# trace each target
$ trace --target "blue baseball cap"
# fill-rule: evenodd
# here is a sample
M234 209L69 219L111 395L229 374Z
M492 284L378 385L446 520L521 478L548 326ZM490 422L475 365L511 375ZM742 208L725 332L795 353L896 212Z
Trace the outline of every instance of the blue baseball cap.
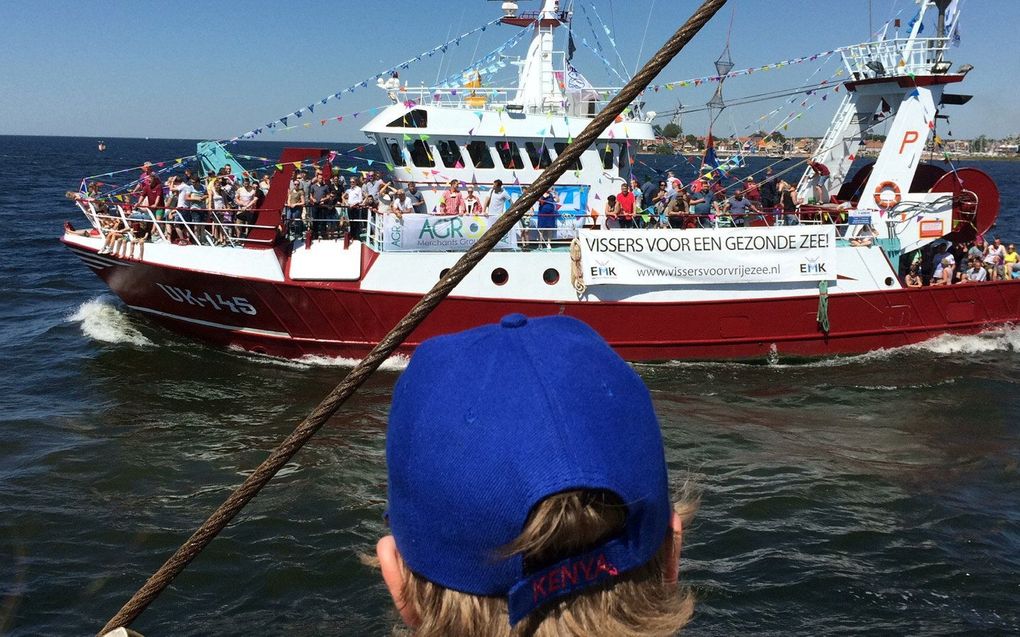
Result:
M389 524L399 551L410 571L444 587L470 594L507 597L511 625L546 603L611 580L650 561L665 541L672 510L661 434L648 391L640 377L586 324L565 316L530 319L517 313L503 318L501 322L421 342L394 389L387 436ZM506 556L505 548L520 535L533 508L548 496L575 489L605 490L618 496L628 510L623 533L588 551L531 572L521 555Z

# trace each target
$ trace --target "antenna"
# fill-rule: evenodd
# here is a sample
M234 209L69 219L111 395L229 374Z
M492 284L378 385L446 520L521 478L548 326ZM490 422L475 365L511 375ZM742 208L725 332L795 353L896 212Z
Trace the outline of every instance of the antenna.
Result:
M872 13L872 0L868 0L868 22L869 26L868 35L867 41L871 41L874 36L873 24Z
M729 25L725 47L719 58L714 62L717 75L719 78L715 91L711 99L706 103L709 113L709 135L711 135L712 127L719 116L726 106L722 93L723 84L728 73L733 69L734 65L731 55L730 48L730 43L733 23L735 15L735 9L731 11L731 17Z
M722 92L724 80L726 76L734 67L730 51L729 36L723 52L715 62L715 66L717 74L720 78L712 97L706 105L709 109L710 123L709 130L726 106L723 97Z
M949 6L952 2L952 0L933 0L938 10L937 26L936 29L937 31L936 38L942 38L946 37L946 14Z
M679 126L682 120L682 111L683 105L681 99L678 98L676 108L670 121L670 123L675 124Z

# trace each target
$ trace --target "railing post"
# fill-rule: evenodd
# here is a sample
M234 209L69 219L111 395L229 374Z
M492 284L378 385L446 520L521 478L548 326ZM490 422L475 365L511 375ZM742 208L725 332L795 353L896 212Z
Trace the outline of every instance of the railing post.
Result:
M167 240L165 235L159 223L152 212L151 208L147 208L148 214L157 232L164 241Z

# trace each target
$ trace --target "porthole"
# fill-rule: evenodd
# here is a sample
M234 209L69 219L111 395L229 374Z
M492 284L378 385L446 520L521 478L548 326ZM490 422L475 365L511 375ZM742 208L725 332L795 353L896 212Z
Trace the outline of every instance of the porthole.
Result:
M445 268L441 270L439 277L441 279L445 278L448 272L449 272L449 268Z
M554 268L549 268L544 271L543 275L543 279L546 284L551 285L555 285L559 281L560 277L559 272Z
M491 279L494 284L501 286L507 283L509 277L507 271L502 268L497 268L492 271L491 275Z
M892 277L886 277L885 280L885 285L888 286L892 286L894 282Z

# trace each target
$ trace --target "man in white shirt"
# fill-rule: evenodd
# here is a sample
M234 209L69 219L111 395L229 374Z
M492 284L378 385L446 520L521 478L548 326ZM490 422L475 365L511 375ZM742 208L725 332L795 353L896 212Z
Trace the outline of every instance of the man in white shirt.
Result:
M380 172L374 172L364 185L365 195L374 197L372 199L378 199L380 189L384 182Z
M402 222L403 215L411 212L413 208L411 200L404 190L399 190L392 203L391 210L398 220Z
M666 182L666 188L667 200L671 198L677 194L676 186L675 182L677 182L674 171L670 170L671 171L667 171Z
M1004 259L1006 254L1006 248L1002 243L1000 237L996 236L991 244L988 245L987 250L987 254L993 254L999 257L1000 260Z
M500 216L506 211L508 202L510 202L511 198L508 192L503 188L503 184L501 180L497 179L493 183L493 187L489 194L485 204L485 213L489 216Z
M204 198L198 191L192 182L197 182L197 178L190 181L185 178L173 187L177 194L176 211L171 217L171 221L179 222L172 225L173 233L179 242L187 239L186 224L192 222L202 222L202 213L197 211L193 214L189 209L200 206Z
M184 213L180 215L185 221L190 221L190 216L187 211L192 207L192 198L196 192L194 186L185 178L177 188L177 201L176 205L179 213Z
M361 180L356 177L351 180L351 186L344 192L347 202L349 223L350 231L355 238L359 238L365 227L366 219L366 213L362 206L365 197L365 193L361 185Z

